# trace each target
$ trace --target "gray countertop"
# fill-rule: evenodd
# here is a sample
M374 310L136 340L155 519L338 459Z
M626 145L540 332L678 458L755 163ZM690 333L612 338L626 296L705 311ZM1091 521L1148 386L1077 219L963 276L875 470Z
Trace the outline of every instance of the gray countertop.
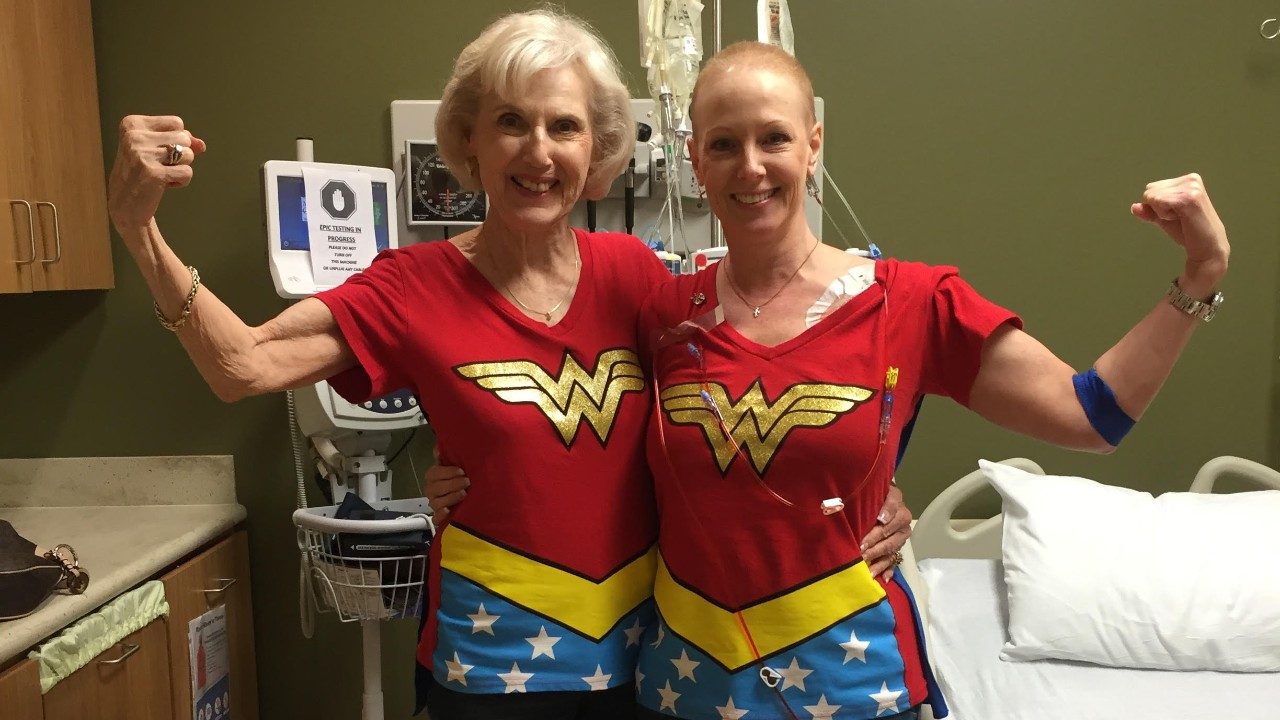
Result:
M246 517L245 508L235 503L233 470L230 457L202 456L189 458L71 458L44 460L0 460L0 518L9 521L19 534L46 549L63 542L74 547L91 580L85 593L78 596L54 594L33 615L0 623L0 667L68 625L222 535ZM85 466L93 467L97 472L84 474Z

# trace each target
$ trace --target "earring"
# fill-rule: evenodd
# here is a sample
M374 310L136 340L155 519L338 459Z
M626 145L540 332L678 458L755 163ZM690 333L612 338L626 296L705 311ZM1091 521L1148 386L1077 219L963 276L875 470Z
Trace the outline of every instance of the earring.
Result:
M697 208L699 209L703 208L704 204L705 196L705 187L699 183L698 187L698 191Z
M814 175L808 175L806 182L806 186L808 194L821 205L822 203L819 190Z

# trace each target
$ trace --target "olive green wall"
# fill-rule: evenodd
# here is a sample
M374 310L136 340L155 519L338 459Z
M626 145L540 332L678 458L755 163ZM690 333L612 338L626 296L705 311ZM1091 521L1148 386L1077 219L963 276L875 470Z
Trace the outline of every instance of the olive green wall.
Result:
M871 2L792 0L799 52L827 103L827 162L877 242L895 256L958 265L979 290L1023 313L1028 329L1076 367L1086 367L1159 299L1180 266L1178 248L1127 214L1146 182L1194 170L1203 174L1235 244L1221 319L1200 330L1159 400L1115 456L1099 458L1053 450L995 429L946 400L930 399L900 478L915 511L982 457L1032 456L1050 469L1157 491L1186 488L1191 470L1220 453L1280 464L1277 293L1280 284L1280 42L1261 41L1256 27L1276 7L1264 1ZM183 3L118 0L93 8L106 157L115 154L115 125L125 113L179 113L210 145L191 188L166 197L158 219L175 249L246 321L260 322L284 307L272 290L265 262L259 171L264 160L292 158L295 135L314 136L318 160L390 165L389 103L396 98L438 98L452 58L492 17L529 4L486 0L447 4L448 21L432 16L440 2L257 2ZM117 247L115 291L0 297L0 457L233 453L241 501L249 508L263 717L356 717L360 696L358 630L323 618L315 640L304 640L298 631L291 463L282 396L222 405L206 390L176 342L151 319L149 297L127 254ZM634 2L569 3L604 31L642 94ZM402 717L409 700L412 625L384 626L388 717ZM753 2L727 0L725 42L754 36ZM420 471L431 447L424 433L411 447ZM413 492L410 469L400 461L402 493Z

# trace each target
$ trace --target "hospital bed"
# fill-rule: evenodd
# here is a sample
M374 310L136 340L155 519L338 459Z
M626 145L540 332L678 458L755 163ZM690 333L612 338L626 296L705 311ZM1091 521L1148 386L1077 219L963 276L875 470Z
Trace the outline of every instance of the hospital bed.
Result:
M955 720L1186 720L1206 718L1280 718L1280 673L1181 672L1119 668L1056 660L1011 662L998 657L1006 638L1006 594L1001 561L1001 515L981 520L958 520L952 515L964 501L984 491L993 492L981 471L972 472L946 489L920 514L904 556L903 570L916 593L927 630L929 657ZM1211 492L1222 477L1242 478L1265 489L1280 489L1280 471L1236 457L1219 457L1203 465L1191 486L1191 492ZM1045 474L1033 461L1019 458L1002 462L1029 472ZM1230 552L1230 538L1215 538L1225 552Z

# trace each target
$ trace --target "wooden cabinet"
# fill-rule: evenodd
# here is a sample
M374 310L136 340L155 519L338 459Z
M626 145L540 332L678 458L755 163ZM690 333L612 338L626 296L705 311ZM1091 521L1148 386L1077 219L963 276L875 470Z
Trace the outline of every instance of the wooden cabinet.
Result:
M210 547L161 577L170 609L169 617L158 619L112 646L41 696L38 664L26 659L0 672L0 717L4 720L190 720L193 716L187 643L189 622L214 608L225 605L229 673L230 715L233 720L255 720L259 717L246 532L240 531Z
M89 0L0 0L0 202L0 292L8 293L47 290L105 289L114 287L91 20Z
M170 670L168 639L164 620L158 619L124 639L54 686L43 698L44 720L173 720L169 678Z
M162 577L169 606L169 652L172 670L173 717L188 718L193 714L188 643L188 628L191 620L220 605L225 605L229 657L231 717L237 720L257 720L258 707L248 555L247 534L240 531Z
M42 720L43 716L38 667L34 661L24 660L13 667L0 673L0 708L3 708L3 717L7 720Z
M10 39L20 21L19 3L12 0L0 0L0 203L0 254L0 292L31 292L35 255L34 206L21 198L31 174L27 166L27 153L24 135L23 105L19 100L22 89L16 82L20 61L26 49Z

